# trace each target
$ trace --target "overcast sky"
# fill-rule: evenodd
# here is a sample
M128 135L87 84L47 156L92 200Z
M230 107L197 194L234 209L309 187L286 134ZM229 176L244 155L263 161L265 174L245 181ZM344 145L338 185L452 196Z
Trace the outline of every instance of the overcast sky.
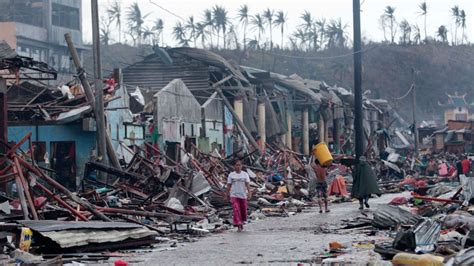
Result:
M282 10L288 13L288 23L285 35L290 35L301 22L300 16L306 9L315 17L328 19L340 17L344 23L348 24L347 31L352 40L352 0L228 0L224 1L202 0L150 0L181 17L186 18L193 15L197 21L202 19L203 10L218 4L224 6L229 12L229 17L233 18L237 17L237 9L243 4L247 4L252 15L260 13L268 7L275 10ZM384 39L379 20L387 4L396 8L395 15L398 22L406 19L412 24L418 24L424 37L423 17L419 15L419 4L423 0L361 0L362 6L361 20L363 37L376 41ZM474 0L427 0L428 9L427 24L428 35L433 36L440 25L445 25L448 29L448 35L454 34L454 22L449 11L456 4L467 13L467 25L466 34L471 43L474 38ZM164 20L164 37L166 45L176 45L171 33L173 27L179 18L154 5L148 0L137 0L143 14L149 14L146 20L146 24L151 26L158 17ZM83 29L85 42L91 42L91 29L90 0L83 0ZM123 18L122 29L126 29L126 10L135 0L117 0L122 6ZM105 11L114 0L100 0L99 16L106 16ZM274 42L279 44L280 36L279 30L274 30ZM113 28L114 33L112 39L118 40L117 30ZM247 33L247 38L252 38L257 32Z

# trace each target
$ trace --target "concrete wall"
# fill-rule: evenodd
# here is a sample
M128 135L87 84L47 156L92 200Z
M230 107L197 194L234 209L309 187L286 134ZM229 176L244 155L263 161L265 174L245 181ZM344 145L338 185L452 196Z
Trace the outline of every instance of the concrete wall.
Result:
M12 49L16 49L17 40L16 35L16 31L15 22L0 22L0 40L4 40L5 41L10 45Z
M41 141L46 142L46 150L51 158L52 154L51 149L51 142L64 141L74 141L76 150L76 170L77 176L82 177L85 163L89 161L91 150L95 148L96 135L95 132L87 132L82 130L82 124L69 124L65 125L41 125L37 126L33 125L17 126L9 126L8 131L8 137L9 141L17 142L27 134L31 132L32 134L31 141ZM28 150L27 143L21 147L24 151Z

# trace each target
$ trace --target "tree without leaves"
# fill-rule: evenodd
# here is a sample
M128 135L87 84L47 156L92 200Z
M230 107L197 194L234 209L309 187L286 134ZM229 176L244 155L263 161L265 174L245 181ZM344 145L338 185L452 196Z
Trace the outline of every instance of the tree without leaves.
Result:
M428 7L426 3L426 1L423 2L419 4L419 8L422 10L418 13L423 16L424 16L424 25L425 37L425 41L429 40L428 39L427 34L427 15Z
M277 12L275 21L274 22L275 26L280 27L281 33L281 44L280 49L283 49L284 33L284 29L287 22L288 21L287 14L286 14L281 10Z
M406 19L401 22L400 22L399 26L402 34L400 38L400 44L407 45L411 44L411 27L408 21Z
M119 34L119 43L121 43L121 37L122 33L121 26L121 20L122 12L121 7L117 0L115 0L112 4L110 8L106 11L109 17L109 19L111 22L115 21L117 28L118 26Z
M110 35L111 31L110 30L110 25L112 24L112 20L109 16L108 18L100 18L101 24L99 31L100 37L100 41L103 45L108 46L111 39L110 40Z
M267 8L263 13L262 15L265 19L265 23L268 25L270 34L270 49L272 52L273 46L273 35L272 37L273 21L274 11Z
M246 4L240 7L238 11L238 17L240 22L243 26L244 30L243 36L243 40L244 50L246 50L247 46L246 34L247 32L247 27L249 23L249 19L250 17L248 7Z

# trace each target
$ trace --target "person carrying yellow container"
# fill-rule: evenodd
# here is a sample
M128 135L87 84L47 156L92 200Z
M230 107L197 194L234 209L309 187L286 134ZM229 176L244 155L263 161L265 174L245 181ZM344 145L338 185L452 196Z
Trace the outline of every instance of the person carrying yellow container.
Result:
M324 201L324 209L326 213L331 211L328 209L327 190L328 192L327 177L327 171L326 167L331 165L333 159L331 154L326 144L324 143L319 143L313 147L313 152L315 159L315 163L313 167L316 177L315 187L318 200L318 204L320 208L320 213L324 212L322 206Z

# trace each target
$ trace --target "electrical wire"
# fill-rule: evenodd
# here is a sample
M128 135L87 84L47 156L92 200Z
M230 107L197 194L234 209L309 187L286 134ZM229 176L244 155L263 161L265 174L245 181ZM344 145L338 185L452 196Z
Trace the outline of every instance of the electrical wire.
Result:
M392 99L395 100L401 100L407 97L413 89L414 85L413 87L413 83L410 87L410 88L403 96L396 98Z

